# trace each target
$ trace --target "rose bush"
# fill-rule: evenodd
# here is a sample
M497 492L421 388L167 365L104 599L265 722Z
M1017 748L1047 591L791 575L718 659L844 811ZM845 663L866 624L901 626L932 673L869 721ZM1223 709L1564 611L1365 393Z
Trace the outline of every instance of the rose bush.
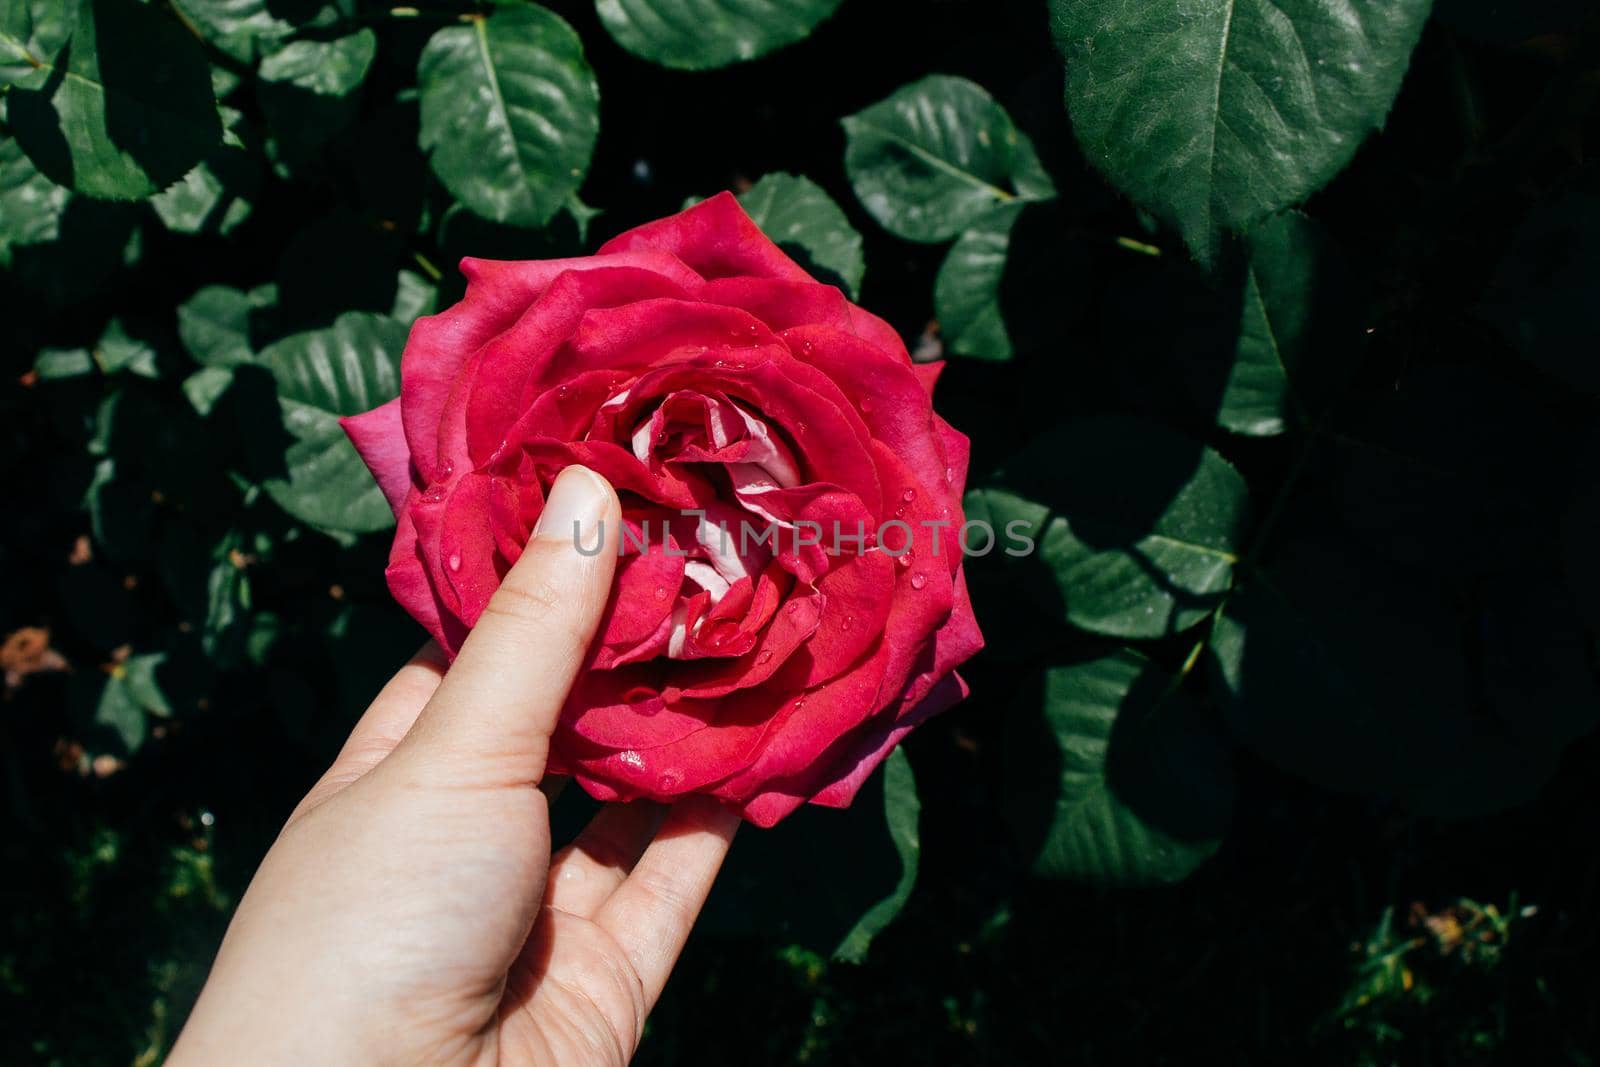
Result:
M600 799L669 799L696 791L718 796L759 825L773 825L805 802L844 807L904 733L966 695L956 669L982 646L964 583L958 540L969 443L931 409L940 364L914 364L893 328L811 277L763 234L726 192L679 214L622 234L588 258L524 262L462 261L470 286L459 305L415 324L403 355L401 396L344 424L399 520L386 577L395 597L453 655L529 537L550 483L567 464L584 464L609 479L622 496L626 535L614 538L623 556L602 633L555 738L552 763Z

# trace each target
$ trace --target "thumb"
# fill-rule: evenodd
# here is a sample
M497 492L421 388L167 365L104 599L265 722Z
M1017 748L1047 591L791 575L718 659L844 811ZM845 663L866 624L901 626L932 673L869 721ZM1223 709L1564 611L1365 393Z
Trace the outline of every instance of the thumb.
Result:
M439 687L389 760L420 780L447 784L536 785L544 774L550 738L604 611L616 563L620 505L609 483L588 468L568 466L555 480L529 543L488 604Z

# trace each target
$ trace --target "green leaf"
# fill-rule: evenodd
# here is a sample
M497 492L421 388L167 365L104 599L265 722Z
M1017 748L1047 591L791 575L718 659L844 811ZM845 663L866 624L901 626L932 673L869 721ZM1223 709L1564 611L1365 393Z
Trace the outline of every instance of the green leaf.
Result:
M72 34L72 7L63 0L0 0L0 86L9 85L24 89L37 89L48 79L53 62Z
M903 750L897 746L883 763L885 816L889 834L901 861L901 876L893 891L866 912L834 950L834 957L853 963L863 962L872 941L902 910L916 884L920 858L919 821L921 806L911 765Z
M107 325L95 347L93 354L95 360L103 372L109 375L125 371L145 378L158 378L161 372L159 355L153 346L145 340L129 335L119 319L113 318Z
M0 266L7 263L22 288L39 297L46 308L59 310L105 294L108 281L136 258L140 247L140 208L131 204L107 202L67 193L62 201L49 193L39 196L48 179L39 176L21 198L26 213L8 218L6 202L0 200ZM27 241L6 247L5 236L13 221Z
M1246 436L1270 436L1282 433L1291 425L1306 426L1326 409L1336 391L1354 372L1359 352L1359 322L1325 232L1304 215L1288 212L1272 217L1252 229L1247 240L1248 262L1244 275L1238 336L1232 364L1217 407L1217 424Z
M504 7L487 17L474 17L468 25L443 28L430 37L419 60L421 119L419 143L445 187L477 214L498 222L537 228L548 222L578 188L588 168L598 132L598 88L576 33L559 17L539 6Z
M122 664L120 675L130 694L142 708L154 715L169 718L172 714L172 708L158 682L156 674L167 658L164 652L132 656Z
M952 353L1003 362L1013 357L1013 346L1001 309L1001 285L1005 272L1011 232L1020 214L1013 209L1000 209L977 221L958 238L944 260L937 277L934 300L943 340Z
M1007 722L1006 767L1009 815L1028 849L1035 874L1108 886L1162 885L1183 879L1216 851L1231 819L1234 788L1230 753L1216 732L1168 674L1136 652L1124 650L1095 660L1045 670L1039 686L1013 708Z
M266 348L259 358L276 379L285 427L294 440L284 457L288 477L269 479L264 486L275 501L294 517L319 528L357 533L375 531L391 526L394 518L382 494L338 423L339 417L367 411L399 395L399 358L406 339L406 328L386 316L355 312L341 316L330 328L293 335Z
M276 304L276 286L261 286L247 293L227 286L205 286L178 308L178 332L185 349L195 361L205 367L228 367L251 362L254 355L252 340L252 318L262 310Z
M114 668L103 689L93 717L94 723L113 729L128 753L134 753L140 748L147 737L149 716L171 717L172 710L156 679L156 673L166 660L165 653L153 653L130 657Z
M231 131L243 116L231 108L223 108L229 130L224 141L178 183L151 198L151 205L169 231L186 234L214 233L225 237L250 217L262 187L262 165Z
M222 131L212 91L209 68L200 45L180 24L157 9L131 0L78 0L76 28L70 43L39 89L11 92L8 113L18 141L41 171L54 181L91 196L109 199L139 199L162 189L187 173L220 140Z
M270 52L301 27L331 25L339 12L328 0L170 0L184 19L221 52L242 63L253 63L264 54Z
M1001 204L1013 201L1045 199L1054 195L1054 188L1026 135L1017 130L1006 111L981 87L965 79L936 74L906 86L885 99L843 120L847 141L845 166L857 196L870 214L889 231L910 241L935 242L950 239Z
M1030 593L1052 616L1092 632L1127 638L1156 638L1186 629L1208 616L1230 585L1250 511L1245 481L1218 453L1163 426L1128 417L1106 416L1071 420L1034 442L968 497L968 519L987 522L995 537L994 558L979 567L1017 569ZM975 552L984 548L983 534L972 533L967 547Z
M284 157L296 166L321 157L326 142L346 128L360 111L360 90L375 57L377 38L371 29L364 30L331 40L297 40L263 58L259 68L258 98Z
M822 281L838 285L853 299L857 299L865 269L862 239L835 202L820 187L805 177L780 172L767 175L738 197L742 206L764 233Z
M45 349L38 354L34 363L34 369L42 381L57 380L84 376L93 372L96 366L90 353L83 349L64 350L60 349Z
M183 379L181 388L195 411L202 416L208 416L234 380L232 368L223 366L205 366Z
M364 81L376 55L377 39L372 29L362 29L355 33L330 40L297 40L262 58L257 73L263 82L292 85L321 96L342 97L354 92Z
M61 220L71 193L40 173L14 138L0 138L0 263L7 261L12 247L41 244L55 240L59 233Z
M1315 0L1051 0L1052 25L1067 66L1066 101L1077 137L1088 159L1138 204L1176 226L1202 263L1213 260L1222 231L1238 230L1317 191L1347 164L1367 134L1382 125L1402 80L1432 0L1352 0L1335 6Z
M419 317L432 314L438 309L438 291L436 286L413 271L403 270L398 272L394 305L388 314L407 328Z
M678 69L697 70L719 67L752 59L807 38L816 26L833 14L842 0L596 0L596 9L603 24L617 42L629 52L662 65Z

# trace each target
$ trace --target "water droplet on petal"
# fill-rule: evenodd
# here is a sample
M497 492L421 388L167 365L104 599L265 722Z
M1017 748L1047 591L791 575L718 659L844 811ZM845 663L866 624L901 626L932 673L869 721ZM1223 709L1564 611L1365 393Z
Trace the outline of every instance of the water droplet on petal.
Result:
M774 653L772 649L762 650L758 657L758 663L763 664L769 663L774 658Z
M948 484L954 484L956 473L953 467L947 467L945 470L945 479Z
M873 404L870 398L862 397L859 403L859 409L864 414L868 414L872 412L873 408Z
M638 752L631 750L625 750L617 753L617 759L624 764L635 769L642 769L644 765L644 761L642 757Z
M786 609L789 614L794 615L798 614L802 609L802 602L798 600L791 600Z
M452 553L448 559L448 565L451 571L459 571L462 564L462 560L459 553Z
M913 561L912 554L909 550L896 558L897 565L903 569L910 567Z
M663 586L658 586L655 590L655 597L659 600L665 600L668 595L667 589Z
M922 573L918 573L911 576L910 582L913 588L919 590L923 589L927 583L927 579Z
M917 493L914 488L907 488L901 495L902 500L909 503L916 499Z
M802 343L802 352L806 355L811 355L813 352L815 347L813 341L807 340Z
M558 399L564 399L569 395L570 389L568 385L563 384L563 385L558 386L556 392Z
M436 480L443 481L449 478L453 473L453 462L448 460L440 466Z

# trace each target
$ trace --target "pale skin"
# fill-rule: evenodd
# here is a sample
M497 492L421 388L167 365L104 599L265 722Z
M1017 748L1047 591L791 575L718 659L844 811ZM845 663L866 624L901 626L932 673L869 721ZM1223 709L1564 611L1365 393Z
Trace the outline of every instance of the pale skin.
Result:
M621 521L617 497L600 476L575 466L558 478L533 538L449 669L436 647L426 647L381 690L332 765L292 814L240 903L204 989L168 1065L618 1065L628 1063L730 845L739 817L707 798L691 798L666 808L641 802L606 806L572 845L552 856L545 773L552 732L604 608L615 564L614 550L583 556L573 548L574 520L591 548L595 522L613 539Z

